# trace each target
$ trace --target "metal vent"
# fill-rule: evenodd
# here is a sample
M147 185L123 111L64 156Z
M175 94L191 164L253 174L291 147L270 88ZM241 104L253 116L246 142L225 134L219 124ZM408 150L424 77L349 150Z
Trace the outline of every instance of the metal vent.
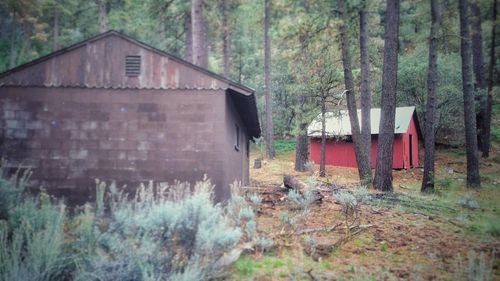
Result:
M141 57L139 56L126 56L125 67L125 72L126 76L133 77L139 76L141 72Z

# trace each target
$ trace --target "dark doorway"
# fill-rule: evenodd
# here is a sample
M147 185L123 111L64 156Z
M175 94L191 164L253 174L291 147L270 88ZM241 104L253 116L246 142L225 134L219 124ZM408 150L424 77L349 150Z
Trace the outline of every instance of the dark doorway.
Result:
M411 133L409 136L409 156L410 168L413 168L413 136Z

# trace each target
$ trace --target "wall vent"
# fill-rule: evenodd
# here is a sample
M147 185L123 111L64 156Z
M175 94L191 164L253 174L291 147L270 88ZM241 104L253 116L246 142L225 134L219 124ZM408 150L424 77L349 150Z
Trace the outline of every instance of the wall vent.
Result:
M136 77L140 75L141 73L141 56L137 56L135 55L133 56L126 56L125 65L125 72L126 76L131 77Z

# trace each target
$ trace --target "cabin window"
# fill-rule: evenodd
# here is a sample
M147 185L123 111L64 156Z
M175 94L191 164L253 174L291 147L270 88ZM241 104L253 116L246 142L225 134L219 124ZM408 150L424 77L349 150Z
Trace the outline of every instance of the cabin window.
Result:
M133 55L129 55L131 56L126 56L125 65L125 72L126 76L131 77L136 77L140 75L141 73L141 56Z
M234 147L236 151L239 151L240 135L240 130L238 125L236 123L235 126L235 140L234 138L235 142Z

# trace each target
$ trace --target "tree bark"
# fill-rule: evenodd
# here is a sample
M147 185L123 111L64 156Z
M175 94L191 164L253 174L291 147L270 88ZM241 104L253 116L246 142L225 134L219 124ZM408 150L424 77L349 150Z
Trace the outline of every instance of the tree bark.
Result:
M472 188L479 188L480 186L479 165L477 148L476 124L474 102L474 97L472 81L471 48L468 15L468 0L459 0L460 27L461 45L462 73L464 108L465 138L467 161L467 187Z
M265 100L266 122L266 146L267 154L268 158L273 159L275 158L274 136L273 123L273 117L272 115L273 111L272 100L271 77L271 49L269 33L270 25L270 10L271 0L265 0L264 15L264 40L265 72Z
M10 46L9 68L13 68L16 66L17 56L16 44L17 28L16 15L17 14L13 13L12 18L12 23L11 27L12 27L11 31Z
M165 50L166 50L167 45L167 41L166 26L165 28L166 22L166 11L162 9L159 13L159 23L158 29L160 40L160 49Z
M399 9L400 5L399 0L387 0L386 8L385 25L383 65L382 87L380 124L377 151L376 173L375 174L374 185L375 189L392 192L393 188L392 183L393 145L394 139L395 117L395 106L397 86L398 43L399 31Z
M283 183L285 187L285 188L290 189L302 194L304 192L308 189L307 185L303 182L301 181L297 178L293 176L289 175L285 175L283 179Z
M192 30L193 62L194 64L204 68L208 68L208 57L206 57L206 35L205 33L206 27L204 27L205 22L204 18L203 11L204 0L192 0L192 9L191 13L192 23Z
M483 152L482 156L485 158L489 157L490 145L491 120L492 106L493 100L492 93L494 81L495 54L496 27L497 11L497 0L493 0L493 22L491 40L490 55L490 59L488 71L489 80L488 85L488 93L485 107L486 111L484 115L484 126L483 131L484 135L483 146Z
M451 53L450 52L449 36L448 35L445 28L445 24L442 24L441 26L443 45L444 53L447 54ZM443 17L447 17L449 14L450 9L450 5L449 0L444 0L442 3L443 7L442 8L443 13L442 14Z
M321 97L321 127L322 125L321 134L321 142L320 161L319 176L321 177L325 177L326 175L326 167L325 169L326 161L326 109L326 97L322 96L324 97Z
M228 78L229 77L230 67L230 30L228 16L229 18L230 9L230 5L229 0L223 0L222 5L222 14L223 20L222 18L223 32L222 36L223 46L223 65L224 77Z
M187 9L184 13L184 24L185 38L185 42L184 59L189 62L194 63L193 60L193 41L192 24L191 9ZM190 0L187 0L188 5L190 2Z
M368 152L362 144L359 120L358 118L354 84L351 65L348 43L348 37L345 25L346 23L346 16L344 0L338 0L338 8L342 19L340 26L341 48L344 76L344 82L345 82L348 112L350 121L352 137L355 149L355 155L358 167L358 171L361 182L364 185L368 185L371 181L371 165L368 155L367 157Z
M98 1L98 5L99 13L98 11L99 19L99 32L102 33L106 32L108 29L108 17L107 4L107 0L100 0Z
M480 109L476 116L477 126L478 149L484 153L484 123L486 112L486 87L487 87L484 69L483 53L482 50L483 46L482 42L481 19L480 10L478 4L478 0L472 0L471 7L471 17L472 47L473 67L476 83L475 87L476 93L476 100L478 100Z
M431 8L431 28L429 38L429 57L427 81L427 97L425 117L425 141L424 173L423 176L421 190L423 192L434 192L435 165L435 161L434 157L435 147L436 117L437 95L438 79L437 62L438 36L437 34L439 26L439 5L438 0L430 0Z
M364 6L359 13L360 21L360 52L361 74L361 142L366 154L365 158L369 165L369 179L371 183L373 177L371 167L372 160L371 155L371 105L372 101L370 85L370 64L368 46L369 37L368 33L367 14Z
M57 7L54 7L53 29L53 46L52 51L57 51L59 48L59 30L60 24L59 22L60 18L60 14Z
M304 115L303 110L304 112L305 97L300 95L299 100L300 107L298 116L297 116L299 124L299 132L296 138L296 143L297 143L296 147L295 168L296 171L303 172L307 170L306 164L309 160L309 149L307 132L307 128L308 124L304 119Z

